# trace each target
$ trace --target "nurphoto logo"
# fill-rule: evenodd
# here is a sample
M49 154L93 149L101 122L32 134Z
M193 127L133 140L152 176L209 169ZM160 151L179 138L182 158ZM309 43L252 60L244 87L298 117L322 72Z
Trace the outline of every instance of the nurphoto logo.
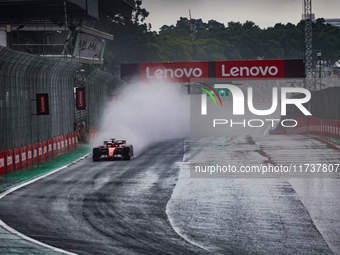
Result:
M280 88L281 102L280 106L281 112L281 116L287 116L287 105L294 105L306 116L311 116L310 111L302 104L308 103L311 98L311 94L309 90L303 88L291 87ZM215 89L228 89L233 97L232 107L233 111L233 115L237 115L240 116L245 115L245 96L242 90L237 86L229 84L215 84L214 88L206 84L203 85L207 87L217 96L222 107L222 101ZM247 91L247 101L246 99L248 110L253 114L259 116L267 116L273 114L279 106L279 88L275 87L272 88L272 106L268 109L255 109L253 101L253 88L248 86ZM203 88L201 89L206 92L201 95L201 115L208 115L207 98L207 94L211 97L216 105L217 105L216 101L211 92ZM294 127L298 124L296 120L292 119L285 119L280 122L284 127ZM261 127L264 125L264 121L259 119L253 119L248 121L250 127ZM225 119L213 119L213 126L224 125L230 122L233 123L232 119L229 121ZM306 95L302 98L289 98L288 95L293 93L298 93ZM266 119L266 121L272 122L272 127L274 127L274 122L280 119ZM249 123L259 122L261 125L253 125ZM287 121L295 124L286 125ZM241 123L245 127L245 121Z

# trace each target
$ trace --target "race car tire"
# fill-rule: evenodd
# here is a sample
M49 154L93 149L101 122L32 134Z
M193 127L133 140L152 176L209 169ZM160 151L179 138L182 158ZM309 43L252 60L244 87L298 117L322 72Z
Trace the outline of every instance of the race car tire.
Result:
M134 145L126 145L125 148L130 148L130 158L133 158L134 157L133 146Z
M124 147L123 150L123 156L125 160L130 160L131 158L131 148L129 147Z
M133 146L132 145L128 146L130 147L130 153L132 159L134 157Z
M93 148L93 157L92 155L93 161L99 161L100 157L101 157L100 148Z

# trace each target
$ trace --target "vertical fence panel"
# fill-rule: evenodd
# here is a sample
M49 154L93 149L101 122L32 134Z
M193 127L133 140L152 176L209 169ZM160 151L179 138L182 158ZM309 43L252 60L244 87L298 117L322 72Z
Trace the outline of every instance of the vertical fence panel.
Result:
M89 75L86 89L87 100L86 104L88 109L88 119L87 128L88 130L93 129L97 129L105 107L106 105L122 86L126 85L127 83L111 75L97 69Z
M0 46L0 150L7 150L41 142L59 135L64 135L74 130L73 79L73 74L80 65L62 60L55 60L15 51ZM48 93L50 114L48 115L36 115L36 103L35 99L37 93Z
M50 59L16 51L0 46L0 152L0 174L12 171L16 162L15 170L29 168L47 159L78 147L78 134L74 132L77 124L82 123L82 131L98 128L101 117L107 102L117 93L117 89L127 83L118 78L97 69L87 76L78 86L86 88L86 110L79 111L75 110L74 85L74 75L80 64L59 60ZM36 102L36 94L47 93L49 102L49 115L37 115ZM20 148L20 168L17 158L15 163L13 152L10 156L14 148Z

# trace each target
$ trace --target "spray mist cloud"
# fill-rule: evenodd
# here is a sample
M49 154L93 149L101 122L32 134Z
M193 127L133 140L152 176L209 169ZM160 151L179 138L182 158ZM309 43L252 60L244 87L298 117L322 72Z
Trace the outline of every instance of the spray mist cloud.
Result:
M104 111L100 127L100 132L94 140L96 146L100 144L105 140L109 140L110 138L123 139L127 140L127 144L132 144L134 147L134 153L136 157L142 150L154 143L171 139L189 137L189 126L190 120L189 97L181 85L177 84L176 83L141 83L128 85L119 96L119 97L108 104Z

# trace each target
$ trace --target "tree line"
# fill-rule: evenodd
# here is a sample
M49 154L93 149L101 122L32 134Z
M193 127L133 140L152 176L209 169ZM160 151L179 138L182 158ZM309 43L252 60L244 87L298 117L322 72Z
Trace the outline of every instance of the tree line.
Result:
M138 5L137 10L128 18L121 18L113 21L111 29L115 39L107 44L105 58L110 68L116 68L120 63L194 61L231 60L260 59L295 59L304 57L304 20L295 25L291 23L284 24L279 23L272 27L262 29L252 21L240 22L230 22L226 25L215 20L211 20L206 23L199 19L189 19L182 16L175 25L163 25L159 32L152 31L151 25L144 22L149 13ZM322 50L322 57L329 65L333 65L340 57L340 28L327 24L322 17L313 23L313 59L317 60L316 54L317 50Z

